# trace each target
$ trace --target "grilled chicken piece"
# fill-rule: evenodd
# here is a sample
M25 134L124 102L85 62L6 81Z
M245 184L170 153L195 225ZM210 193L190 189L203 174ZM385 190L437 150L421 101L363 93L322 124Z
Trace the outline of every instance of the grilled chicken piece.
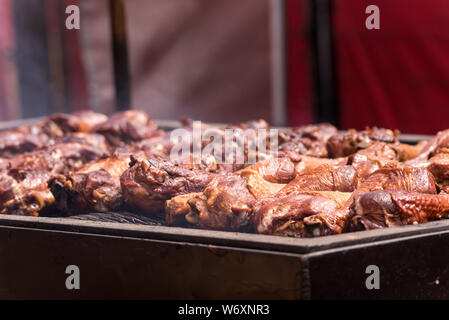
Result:
M435 178L428 170L420 168L406 167L398 168L381 168L369 177L354 191L353 195L342 208L332 213L323 213L308 217L304 219L304 223L307 230L308 235L316 236L321 235L338 234L343 232L348 226L350 220L354 213L350 209L354 201L354 196L362 194L366 192L388 190L399 190L410 191L429 194L436 194Z
M0 132L0 157L10 158L16 155L41 149L60 142L54 139L64 137L69 134L65 139L75 139L76 137L88 141L92 141L93 136L81 135L87 132L95 125L106 120L106 116L89 111L84 111L77 114L70 115L68 114L56 114L47 118L38 124L34 125L24 126L17 129Z
M438 188L441 192L445 193L449 193L449 148L441 147L436 152L429 160L416 163L413 163L412 166L420 168L427 168L434 176L436 180ZM410 163L409 161L405 163Z
M299 175L271 198L265 198L258 201L254 206L254 220L255 230L260 233L275 234L282 234L292 236L304 236L306 232L304 228L303 219L311 215L324 214L331 215L346 204L353 190L357 187L358 182L356 170L351 166L344 166L336 168L324 165ZM323 200L323 206L322 208L317 204Z
M8 214L21 215L38 216L40 211L48 207L54 203L54 198L47 185L50 175L49 173L25 170L8 170L0 173L0 214Z
M372 128L367 128L363 131L357 131L353 129L335 135L329 138L327 142L327 149L330 157L335 158L348 156L353 154L362 149L365 149L377 142L382 142L392 144L398 144L397 136L399 132L381 128L374 127Z
M176 196L166 201L165 210L166 215L165 216L166 223L169 225L176 225L180 226L187 225L198 225L197 213L194 214L191 204L193 205L195 199L201 199L203 195L200 191L197 193L192 193Z
M440 131L429 141L426 144L421 150L418 155L414 158L403 163L406 165L415 165L427 161L440 151L440 149L445 148L449 148L449 128L448 130Z
M352 192L348 192L330 191L306 191L301 193L301 194L312 195L320 196L333 200L338 204L340 208L344 207L347 203L347 201L351 198L352 194Z
M449 195L424 194L415 192L405 191L376 191L356 195L352 207L352 211L356 214L353 218L351 228L353 231L375 229L405 225L423 223L449 217Z
M156 137L145 139L135 143L131 148L135 148L142 151L146 153L148 158L158 158L169 159L171 148L175 145L170 139L170 134L167 132Z
M89 110L85 110L71 114L58 113L48 117L38 124L38 125L45 133L51 137L61 137L68 133L78 132L82 132L86 133L91 131L94 127L104 122L108 119L106 115L94 112Z
M422 141L415 145L412 145L401 143L398 145L399 155L399 160L402 162L414 159L415 158L420 154L423 149L427 144L427 141Z
M316 125L309 125L288 129L284 129L279 132L279 146L280 156L285 156L287 155L293 158L301 155L305 155L317 157L327 157L328 154L326 146L327 140L338 132L336 128L329 124L320 124Z
M426 169L410 167L404 167L400 168L383 168L378 170L360 185L355 191L356 194L372 191L391 190L398 190L413 191L421 193L436 194L435 179L433 175Z
M218 211L210 208L210 206L225 206L221 201L234 201L230 206L235 206L237 202L232 198L236 195L233 190L229 190L236 186L240 187L243 197L251 201L244 200L248 205L252 200L274 195L289 181L293 179L295 175L295 171L294 164L287 158L280 158L263 161L236 172L233 175L244 178L243 180L222 175L217 176L214 181L208 185L204 193L196 193L178 196L171 199L166 202L166 220L168 224L191 224L213 229L232 229L235 223L231 222L229 226L223 223L223 217L214 217L219 214ZM208 202L209 207L203 202L216 195L211 192L215 184L220 187L217 193L220 200L212 205ZM204 223L205 216L211 216L215 218ZM204 220L200 226L198 214ZM252 197L247 196L249 191ZM233 217L231 214L227 217ZM246 225L246 221L242 224Z
M285 184L289 182L294 179L296 175L294 163L288 158L275 158L262 161L257 163L249 166L244 169L235 172L235 174L245 177L255 174L259 176L263 179L269 182L276 183Z
M90 212L107 212L118 208L123 204L123 199L120 181L120 177L129 167L130 159L130 155L124 155L120 156L113 156L86 164L79 170L75 173L71 173L67 175L59 175L52 178L49 183L50 188L55 198L55 208L68 215Z
M289 157L295 164L295 169L297 174L300 174L324 165L335 167L345 166L348 162L348 158L329 159L325 158L320 158L305 156L295 158Z
M255 231L262 234L280 235L302 237L305 235L305 231L303 222L304 218L313 215L326 213L331 214L337 210L340 206L336 201L319 195L295 194L279 198L266 198L254 205L254 216L253 220Z
M107 151L109 147L106 140L104 136L99 134L79 132L75 132L66 135L62 137L55 140L55 144L62 144L72 142L78 143L86 145L97 148L101 150Z
M386 166L393 167L398 165L399 155L397 147L393 145L380 142L376 142L367 148L359 151L353 155L348 158L348 164L353 166L356 170L360 181L363 181L373 173L379 169Z
M252 210L252 205L255 199L253 195L248 191L246 179L236 175L216 175L201 193L194 193L182 196L175 197L167 202L166 207L166 220L168 224L184 224L186 223L197 226L203 229L224 230L235 231L250 227L250 217Z
M40 172L59 173L66 173L72 171L76 171L82 167L85 163L102 158L107 154L107 150L102 149L97 146L92 146L77 142L67 142L54 145L48 148L33 152L18 155L9 160L9 168L13 169L30 170L35 170Z
M52 139L49 138L41 129L36 126L25 126L18 129L13 130L9 130L0 132L0 157L9 158L21 153L30 152L34 150L42 148L53 143Z
M7 169L9 165L9 160L5 158L0 158L0 172Z
M449 193L449 153L443 152L445 153L438 153L427 162L421 163L416 166L423 168L427 168L434 176L436 180L438 188L441 192L445 193Z
M292 161L287 158L275 158L259 162L244 169L235 172L235 174L247 178L247 186L249 190L257 200L258 199L274 195L276 193L295 177L295 167Z
M145 213L161 213L164 209L165 201L175 196L189 193L202 191L213 176L213 174L198 170L184 168L167 161L161 160L138 160L133 158L130 164L130 168L126 170L120 178L123 195L125 203L135 210Z
M163 131L159 130L156 125L145 112L141 111L130 110L118 113L113 115L106 121L95 126L92 130L92 132L103 134L111 145L117 147L125 144L155 137L163 134Z
M284 196L302 193L308 191L331 191L350 192L354 191L358 184L358 179L356 170L351 166L332 167L330 166L324 165L314 169L298 174L294 180L293 180L277 193L276 196Z

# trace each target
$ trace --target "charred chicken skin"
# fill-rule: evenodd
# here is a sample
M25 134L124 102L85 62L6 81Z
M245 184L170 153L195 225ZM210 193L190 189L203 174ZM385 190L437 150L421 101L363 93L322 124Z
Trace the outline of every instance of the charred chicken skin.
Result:
M166 220L168 224L192 224L203 228L225 230L236 230L249 226L251 222L252 206L255 200L274 195L288 182L294 178L295 174L294 164L287 158L281 158L267 160L248 167L233 174L220 174L215 176L203 191L175 197L166 202Z
M235 231L250 227L252 208L255 198L248 189L246 179L236 175L224 175L216 175L207 185L203 191L198 193L192 193L175 197L167 201L166 206L166 220L168 224L177 224L181 225L186 224L194 225L204 229L225 230L231 230Z
M91 132L94 127L104 122L108 119L105 115L86 110L71 114L58 113L51 116L44 120L40 123L38 125L45 133L51 137L61 137L69 133L78 132L82 132L86 133Z
M332 214L338 210L347 201L350 194L357 186L358 182L356 170L351 166L332 167L324 165L300 174L271 198L264 198L258 201L254 207L254 227L257 232L269 234L282 234L290 236L304 236L306 232L303 223L304 218L312 215L323 214ZM323 203L322 208L317 203Z
M301 194L294 194L280 198L264 199L256 204L253 209L255 213L253 218L255 231L259 233L300 237L305 236L304 222L304 218L313 215L326 213L331 214L335 212L339 207L338 203L334 200L319 195Z
M184 168L180 166L164 160L140 160L133 158L130 164L130 168L123 173L120 180L124 201L134 210L144 213L150 214L163 212L166 200L178 195L202 191L213 176L213 174L195 169Z
M336 134L328 139L327 146L328 153L331 158L345 157L355 153L360 150L365 149L376 142L382 142L392 144L399 143L396 137L399 133L388 129L373 127L375 128L368 128L363 131L349 130L345 132Z
M351 228L353 231L375 229L412 224L423 223L449 217L449 195L428 194L406 191L376 191L355 195L351 209L355 214L352 220Z
M22 153L29 152L42 148L54 142L49 136L42 132L42 130L36 126L28 126L17 129L0 132L0 157L9 158Z
M436 194L436 188L434 176L428 170L419 168L407 167L402 168L383 168L377 171L365 180L354 192L352 196L342 208L332 213L322 213L305 218L304 222L309 235L317 236L321 235L338 234L346 230L349 226L350 219L355 213L350 209L354 202L354 197L371 191L394 190L400 190L431 194Z
M0 172L0 214L28 215L33 216L38 216L40 211L46 209L54 203L54 197L47 185L50 175L50 173L26 170L9 170L4 172Z
M71 173L66 175L58 175L52 178L49 183L50 188L55 198L55 208L67 215L88 212L107 212L120 208L123 202L122 190L120 183L120 177L129 167L131 159L130 155L123 154L119 156L114 155L110 157L90 162L75 173ZM144 157L142 153L141 157Z
M90 131L104 135L110 144L115 147L124 145L128 143L140 141L161 135L163 132L157 128L157 126L145 112L131 110L118 113L113 115L106 121L98 124L91 129Z

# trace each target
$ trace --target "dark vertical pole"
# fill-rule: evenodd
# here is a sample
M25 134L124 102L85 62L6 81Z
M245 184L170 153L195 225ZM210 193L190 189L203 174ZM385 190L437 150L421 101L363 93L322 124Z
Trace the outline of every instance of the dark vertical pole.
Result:
M335 86L334 65L334 53L332 27L332 19L331 4L332 0L309 0L310 8L311 40L314 62L315 88L316 104L317 108L316 119L319 122L329 122L338 126L338 109Z
M129 66L127 39L126 16L124 2L123 0L109 0L110 6L110 15L112 31L112 46L113 52L114 72L117 107L118 110L125 110L131 108L131 94L130 87L131 89Z
M270 14L271 56L272 100L272 106L271 121L274 125L283 126L287 125L287 112L286 61L286 23L285 0L270 0Z

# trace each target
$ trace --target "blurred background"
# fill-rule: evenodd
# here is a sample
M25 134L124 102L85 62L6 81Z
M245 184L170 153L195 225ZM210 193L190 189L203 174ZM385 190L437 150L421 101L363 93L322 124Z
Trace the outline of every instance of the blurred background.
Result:
M434 133L449 126L449 0L408 0L406 7L403 0L111 0L0 0L0 121L36 117L55 112L71 112L88 108L105 113L130 108L146 110L154 119L178 119L182 116L208 121L222 122L264 118L278 125L297 125L325 121L332 123L343 129L377 126L399 129L404 133ZM65 8L70 5L80 6L81 30L67 30ZM380 30L366 30L366 7L372 3L380 8Z

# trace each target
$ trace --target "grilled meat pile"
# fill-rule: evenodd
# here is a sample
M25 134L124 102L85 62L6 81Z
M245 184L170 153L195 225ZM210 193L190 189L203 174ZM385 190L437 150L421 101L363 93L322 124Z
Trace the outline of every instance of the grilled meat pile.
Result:
M73 114L55 114L34 125L30 125L0 133L0 214L43 216L70 216L91 213L131 212L138 215L164 220L167 225L196 227L205 229L252 232L264 234L303 237L321 236L354 231L428 222L449 217L449 130L440 132L431 140L413 146L400 143L397 138L398 132L386 129L368 128L362 131L350 130L343 132L328 124L311 125L271 131L269 124L262 120L219 126L204 124L196 133L195 122L184 120L182 130L191 137L181 141L174 139L172 133L161 130L146 113L139 111L127 111L108 116L88 111ZM268 152L266 148L274 138L277 143L276 153ZM195 159L195 153L179 153L183 150L201 150L201 159ZM259 145L256 149L240 148L242 142ZM231 161L223 161L230 149L234 153ZM200 134L200 140L190 139L196 134ZM239 133L229 137L228 130ZM261 129L270 133L261 136Z

